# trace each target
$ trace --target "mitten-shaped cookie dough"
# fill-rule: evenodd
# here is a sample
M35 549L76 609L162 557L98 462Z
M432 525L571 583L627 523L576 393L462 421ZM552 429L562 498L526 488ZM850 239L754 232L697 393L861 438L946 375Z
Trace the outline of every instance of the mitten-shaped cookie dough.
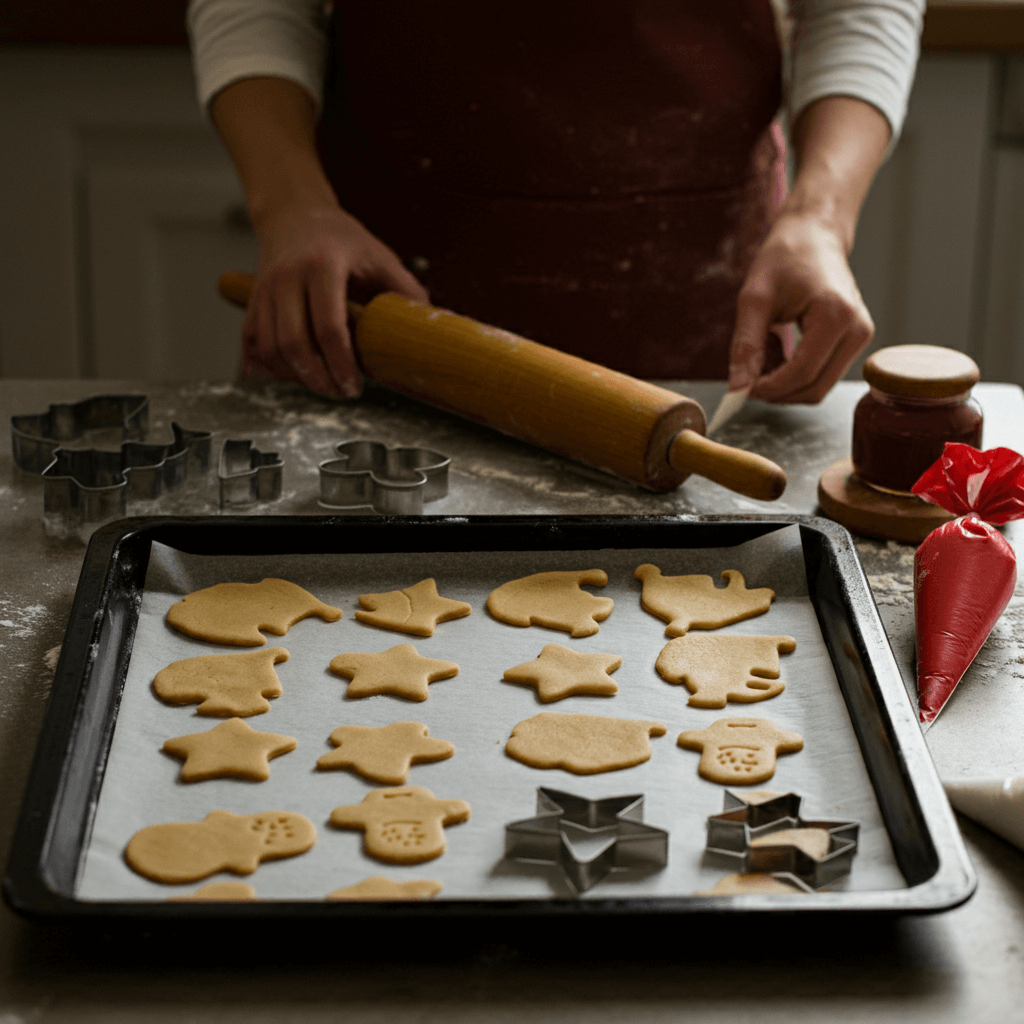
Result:
M673 684L683 683L692 694L687 702L689 706L714 709L724 708L727 702L750 703L768 699L782 692L786 686L779 679L780 672L779 653L789 653L796 649L795 639L787 636L753 636L726 634L688 634L672 640L662 649L655 666L662 678Z
M269 811L243 816L224 810L214 810L202 822L175 822L148 826L135 834L126 846L125 857L130 867L140 874L155 881L169 883L184 883L198 880L220 871L231 871L237 874L251 874L263 860L291 857L305 852L314 846L317 830L308 818L293 812Z
M434 578L429 578L402 590L373 594L359 595L359 601L363 610L355 611L355 618L361 622L394 631L425 637L433 637L436 626L440 623L467 616L471 613L471 607L468 603L439 596Z
M542 572L508 582L495 589L488 597L487 609L494 618L512 625L524 627L534 624L567 632L574 637L583 637L595 634L600 630L597 623L609 617L614 606L613 599L593 595L581 589L581 584L605 586L609 580L604 570L592 570Z
M690 628L713 629L766 613L774 599L774 591L768 588L747 589L742 574L736 570L725 570L721 575L727 582L726 588L716 588L711 577L706 575L663 576L659 568L651 564L643 564L635 570L634 577L643 581L641 604L644 609L669 623L665 631L666 636L674 637L683 636Z
M273 665L289 660L289 653L285 648L273 647L256 651L233 654L203 655L174 662L156 674L152 685L156 696L168 703L178 705L197 703L196 715L212 717L245 717L264 713L271 708L267 698L279 698L283 689Z
M676 742L681 748L703 752L698 767L699 774L710 781L726 785L747 785L763 782L774 774L777 754L795 753L804 747L801 735L781 730L771 720L756 718L719 719L706 729L683 731Z
M470 804L458 799L439 799L424 787L404 786L374 790L368 793L360 804L340 806L332 810L330 824L340 828L364 829L366 853L382 861L404 864L419 863L439 857L447 847L443 827L467 820L470 815Z

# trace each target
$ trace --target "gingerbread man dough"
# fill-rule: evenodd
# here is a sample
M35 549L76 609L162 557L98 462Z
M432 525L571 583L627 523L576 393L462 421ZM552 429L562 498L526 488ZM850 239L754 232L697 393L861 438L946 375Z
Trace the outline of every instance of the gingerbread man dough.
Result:
M703 752L697 769L701 776L710 781L727 785L750 785L765 781L775 773L776 755L795 752L803 749L803 739L798 734L781 730L771 720L756 718L719 719L706 729L683 731L676 741L681 748Z
M652 564L643 564L635 570L634 577L643 581L641 602L644 609L669 623L665 631L665 636L676 637L684 635L690 628L713 629L766 613L774 599L774 591L768 588L747 589L742 574L737 570L725 570L721 575L727 582L726 588L716 588L710 576L704 575L662 576L660 569Z
M489 594L486 607L494 618L514 626L527 627L533 624L567 632L574 637L583 637L595 634L600 630L597 623L609 617L614 606L612 599L594 595L581 589L581 584L605 586L609 580L603 569L542 572L503 584Z
M441 800L424 787L404 786L370 791L360 804L340 806L331 811L330 821L335 827L363 829L365 833L365 849L369 855L386 862L406 864L419 863L439 857L446 848L444 826L466 821L470 815L470 804L458 799Z
M725 708L727 701L746 703L758 702L776 696L784 690L785 684L778 680L780 674L779 653L789 653L796 649L796 641L788 636L706 635L688 634L672 640L662 649L655 666L662 678L673 684L684 683L692 695L687 702L689 706L714 709Z

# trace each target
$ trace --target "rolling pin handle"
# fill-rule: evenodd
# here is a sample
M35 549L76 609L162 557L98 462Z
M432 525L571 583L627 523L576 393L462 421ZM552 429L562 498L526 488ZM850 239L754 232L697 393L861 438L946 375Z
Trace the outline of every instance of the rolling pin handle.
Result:
M759 455L726 446L710 440L691 429L684 429L675 436L669 448L668 461L676 469L706 477L733 491L758 500L771 501L778 499L785 490L787 478L784 470L773 462Z
M218 291L222 298L231 303L244 309L248 305L254 283L254 276L246 271L232 270L222 274L218 280ZM358 320L365 307L357 303L349 301L347 305L348 315L354 320Z

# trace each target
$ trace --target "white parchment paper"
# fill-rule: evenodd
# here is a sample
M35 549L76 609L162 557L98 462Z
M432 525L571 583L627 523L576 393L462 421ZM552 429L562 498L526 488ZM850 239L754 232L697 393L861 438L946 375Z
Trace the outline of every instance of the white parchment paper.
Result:
M759 787L802 795L802 817L858 820L862 830L851 876L836 887L863 890L904 888L807 590L798 527L789 527L735 548L707 549L365 554L221 557L188 555L154 544L139 624L78 896L86 900L161 899L190 892L212 880L240 880L229 872L186 886L160 885L133 873L122 854L133 833L152 823L200 820L214 808L245 814L279 809L302 813L313 821L319 834L314 849L299 857L264 863L249 877L260 898L315 900L373 874L441 880L441 899L512 899L570 896L558 869L504 860L504 825L535 815L537 786L546 786L591 798L643 793L645 821L670 833L668 866L643 878L610 876L582 897L678 896L709 887L734 868L704 857L706 818L722 810L723 788L697 776L698 754L676 746L678 733L730 717L764 717L805 737L804 751L780 757L775 777ZM184 594L224 581L257 582L266 577L288 578L345 613L335 624L308 618L267 643L288 649L290 659L276 667L284 692L267 713L246 719L254 729L296 737L297 749L271 761L271 779L258 783L227 779L185 784L178 780L181 762L161 751L165 739L215 728L219 720L160 702L150 687L156 673L173 661L202 654L238 652L179 635L165 623L166 610ZM797 640L796 652L781 657L785 692L767 701L712 710L687 707L687 688L665 683L653 669L665 642L665 623L642 610L634 568L649 561L669 576L740 569L750 587L772 586L777 597L768 614L723 629L738 634L788 634ZM376 785L348 771L320 771L316 759L333 748L327 736L343 723L377 726L400 720L423 722L433 736L452 741L457 753L446 761L413 766L408 782L471 803L471 820L446 828L447 850L440 858L414 867L383 864L364 854L362 832L336 829L327 822L334 806L357 803ZM668 733L653 739L649 762L625 770L588 776L529 768L503 753L513 725L542 711L583 713L662 722ZM593 637L578 639L542 627L518 628L495 621L485 610L486 597L498 584L535 572L599 567L609 573L609 586L590 590L615 599L615 609ZM347 681L331 674L327 665L338 653L380 651L410 641L423 656L457 662L459 675L431 684L424 703L388 696L346 699ZM504 669L535 659L550 641L582 651L620 654L624 665L612 675L620 691L613 697L574 697L543 705L532 688L502 681ZM359 595L404 588L428 576L435 578L440 595L470 602L472 615L440 625L432 638L415 638L365 625L354 618Z

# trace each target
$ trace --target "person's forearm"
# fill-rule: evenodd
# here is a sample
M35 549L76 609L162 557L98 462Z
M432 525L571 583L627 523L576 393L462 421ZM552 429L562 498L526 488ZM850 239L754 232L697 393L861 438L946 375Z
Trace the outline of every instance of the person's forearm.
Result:
M211 115L230 154L244 189L250 215L258 234L263 223L283 206L294 203L337 205L337 200L320 163L315 144L315 106L313 98L300 86L286 79L261 77L239 80L225 87L211 100Z
M802 112L793 130L793 142L796 158L796 175L792 191L781 212L812 215L834 231L848 254L852 248L858 215L873 178L884 156L890 137L889 122L876 108L861 100L840 96L819 99Z

